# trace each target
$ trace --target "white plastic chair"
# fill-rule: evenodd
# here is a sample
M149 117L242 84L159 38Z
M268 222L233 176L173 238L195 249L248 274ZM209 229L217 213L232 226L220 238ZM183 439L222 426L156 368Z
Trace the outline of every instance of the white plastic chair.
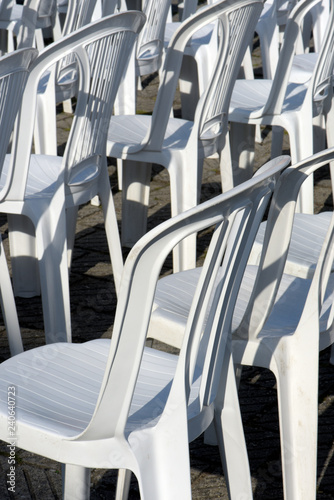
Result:
M189 120L193 120L195 108L198 98L206 88L208 81L215 63L217 52L217 34L215 25L214 23L207 26L194 35L185 48L185 52L179 81L182 117ZM182 21L196 12L198 2L193 0L185 0ZM181 22L166 23L165 38L165 48L167 48L169 42ZM250 54L246 53L242 66L246 78L253 78L253 69L250 58ZM261 11L255 30L262 19L264 11ZM213 4L218 0L208 0L208 6ZM269 20L267 15L264 25L268 28ZM267 0L264 4L264 10L267 10ZM204 5L199 5L200 9Z
M27 351L4 362L0 367L0 438L8 441L8 405L6 397L9 386L15 387L16 426L19 430L15 443L17 447L66 463L65 498L88 499L89 474L81 474L93 467L131 470L138 480L141 497L154 500L191 500L191 488L188 443L197 437L214 421L217 431L224 467L232 498L251 498L252 490L230 349L230 323L252 240L270 199L278 177L287 162L277 161L248 183L177 216L157 227L139 241L129 255L124 267L112 338L95 340L81 344L59 343ZM190 311L183 345L179 356L144 347L156 285L162 265L175 244L191 234L214 225L215 229ZM222 261L224 272L218 288L214 286ZM208 316L208 327L203 333L203 323ZM238 231L232 230L237 219Z
M1 132L0 151L0 178L2 179L3 166L6 153L10 144L11 136L16 118L20 107L24 89L32 64L37 56L37 51L31 48L29 49L21 49L0 58L0 128ZM8 270L6 257L0 235L0 267L1 271L0 290L0 300L2 312L8 337L11 356L23 351L23 347L20 332L11 282ZM2 188L0 192L0 200L5 199L9 185L2 183Z
M122 240L124 244L132 244L145 232L151 168L151 163L161 164L169 171L171 187L171 213L175 215L198 204L201 182L203 159L222 149L227 129L226 116L233 85L245 51L252 36L253 29L262 7L261 1L245 1L238 2L221 1L212 6L208 6L184 22L172 39L168 48L157 98L152 116L137 115L133 116L113 116L110 123L107 146L107 156L124 159L123 182ZM198 104L194 122L169 117L177 84L184 50L191 36L204 26L216 20L219 20L220 34L217 62L210 83ZM196 259L196 239L193 237L180 245L174 254L174 270L194 267Z
M41 53L29 78L23 100L15 143L12 155L7 157L6 168L12 167L8 173L9 191L0 205L0 211L8 214L10 246L14 284L19 287L22 280L27 295L26 284L30 282L29 273L32 274L33 287L39 270L46 339L47 343L71 340L68 263L67 258L67 246L73 246L73 239L67 240L66 236L68 225L70 237L74 235L74 217L67 217L66 212L75 210L98 194L102 204L116 290L118 290L123 264L116 216L112 198L105 154L107 129L104 124L109 122L115 97L124 67L134 45L137 33L143 25L144 17L143 13L134 12L112 16L91 24L50 45ZM64 157L41 155L31 155L30 151L37 91L40 78L48 68L70 54L76 56L80 83L76 110ZM21 235L24 243L29 235L34 235L33 241L36 246L35 253L27 254L25 245L20 249ZM13 239L17 246L13 255ZM38 259L38 270L35 264L35 254Z
M317 122L320 126L330 102L331 94L331 81L334 59L334 52L329 50L332 45L334 30L333 23L327 33L327 43L323 44L318 61L308 85L289 83L289 76L301 23L305 15L316 2L308 0L300 0L290 14L284 35L284 39L274 80L237 80L233 91L229 113L229 120L231 124L231 154L233 163L252 175L252 163L247 156L248 145L252 151L254 147L253 131L255 125L267 125L280 127L288 131L290 142L290 149L293 163L311 155L313 151L313 124ZM300 211L313 214L313 182L312 175L302 188L300 199ZM246 144L245 148L240 148L240 144Z
M312 281L285 274L282 275L288 251L297 196L302 184L310 174L334 158L334 148L317 154L286 170L280 178L270 209L262 253L259 266L248 265L241 287L232 324L232 339L233 359L236 364L264 367L274 372L277 381L278 401L285 500L314 500L316 493L316 477L318 390L318 351L334 343L333 322L334 276L329 277L333 259L334 216L331 220ZM186 319L201 269L194 269L162 278L157 285L148 337L155 338L177 347L181 346Z

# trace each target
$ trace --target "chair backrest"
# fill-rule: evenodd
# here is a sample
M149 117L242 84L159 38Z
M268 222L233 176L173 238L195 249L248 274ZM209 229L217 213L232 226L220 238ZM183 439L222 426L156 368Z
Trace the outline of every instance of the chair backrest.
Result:
M196 14L184 21L175 33L168 46L158 94L153 114L151 130L143 142L148 146L161 147L164 137L169 115L171 109L181 67L184 50L188 42L194 33L210 23L217 22L219 29L217 30L219 39L216 61L207 88L201 97L196 109L193 133L196 134L196 139L219 138L224 130L227 130L227 118L231 94L235 80L247 47L252 39L256 23L262 9L263 4L261 0L222 0L200 10Z
M251 1L234 1L230 2L230 6L225 2L226 8L223 16L219 16L217 30L217 34L219 41L215 67L214 67L209 84L196 109L195 122L198 121L198 135L203 140L221 136L222 132L226 133L227 127L229 106L234 85L247 49L252 43L255 28L263 7L263 1Z
M311 9L322 0L300 0L292 10L289 15L284 34L283 42L280 53L271 91L266 104L263 109L259 112L259 116L263 114L280 114L284 100L288 83L294 55L295 55L299 36L302 30L302 25L305 17ZM322 46L322 52L325 57L326 46L325 42ZM332 37L332 30L327 30L328 39ZM313 84L310 89L313 95ZM326 54L326 60L327 58L329 54ZM323 77L319 76L320 80Z
M77 30L91 22L92 17L97 0L69 0L64 25L62 32L62 36L65 36ZM56 77L56 82L60 84L65 75L65 81L68 80L68 84L72 86L78 83L77 80L78 75L77 72L77 65L75 56L69 53L66 57L61 59L57 66Z
M236 299L252 243L280 173L289 163L290 157L281 157L272 161L259 175L228 192L204 203L165 222L148 233L137 243L128 256L123 273L109 357L103 382L94 417L84 433L86 438L96 439L122 433L125 426L139 370L150 318L156 285L162 265L174 246L184 238L206 228L212 228L213 234L191 308L177 367L166 407L162 408L157 403L156 418L163 417L163 412L186 410L189 393L194 377L199 377L201 381L200 404L205 405L215 398L215 392L221 375L225 348L229 343L229 333ZM224 275L216 289L216 279L222 268ZM237 231L232 230L237 221ZM227 247L231 247L231 251L226 251Z
M138 38L136 54L136 70L138 75L144 75L152 73L156 71L160 68L162 59L165 27L169 10L171 5L171 0L145 0L143 7L143 11L145 14L147 19L144 28Z
M91 21L95 6L97 0L69 0L68 5L67 12L62 33L63 36L65 36L87 24Z
M104 18L86 26L50 45L41 52L28 80L20 112L11 161L14 166L12 174L11 190L8 194L8 199L21 200L24 195L33 132L37 90L40 78L47 69L69 54L74 55L77 62L79 78L79 90L76 109L64 156L63 165L67 180L75 182L75 176L80 174L80 168L88 167L93 177L105 159L107 126L110 120L114 99L126 65L134 46L137 36L145 21L145 16L140 12L126 12ZM64 182L64 172L59 175L59 183ZM76 173L72 172L76 164Z
M302 184L316 170L332 161L334 157L334 147L316 154L288 168L281 176L278 182L269 211L262 251L256 280L248 302L248 306L241 323L236 330L237 338L250 339L255 338L261 331L272 309L281 280L289 248L297 199ZM303 342L308 342L306 329L318 343L317 334L319 330L319 320L320 312L325 296L328 279L332 269L334 253L334 214L333 214L313 278L312 283L299 325L301 326L293 336L303 335ZM332 328L333 317L331 313L334 303L327 312L328 328ZM311 320L315 328L304 328Z
M31 48L29 49L19 49L11 53L4 56L0 59L0 128L1 132L0 149L0 176L1 178L5 156L8 151L11 135L13 131L15 121L17 117L21 104L24 90L33 63L37 56L38 50ZM7 174L7 178L0 192L0 201L5 197L10 186L11 176Z

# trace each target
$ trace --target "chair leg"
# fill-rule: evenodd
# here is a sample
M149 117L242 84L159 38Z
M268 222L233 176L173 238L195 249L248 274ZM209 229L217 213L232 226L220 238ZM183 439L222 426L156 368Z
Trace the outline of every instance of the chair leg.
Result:
M156 428L149 430L145 437L147 438L141 446L132 448L136 456L139 467L139 471L137 475L140 491L140 498L143 500L191 500L191 486L187 421L185 408L179 408L179 411L173 408L173 412L175 417L175 425L172 433L169 426L165 427L163 423L158 424Z
M122 245L131 247L146 233L147 223L147 215L149 199L149 194L151 175L151 164L125 160L123 162L123 179L122 202Z
M240 184L246 180L250 179L253 175L254 152L255 140L255 126L253 125L236 123L230 122L230 139L231 157L234 181L235 186Z
M40 282L36 250L35 229L33 224L29 218L21 215L8 214L7 219L8 219L9 237L10 252L12 268L12 272L14 295L27 298L40 295Z
M291 114L285 124L285 128L289 134L291 155L291 162L294 164L313 154L313 125L312 116L300 116L297 114ZM297 201L297 212L314 214L314 178L312 173L303 183Z
M53 81L54 77L53 72L50 76L51 81L48 84L48 86L44 94L37 95L36 110L36 118L34 134L34 145L36 154L42 154L57 155L57 137L56 114L55 89Z
M307 351L314 351L313 360L307 359L311 356L304 356L305 350L299 357L295 355L295 348L291 358L291 362L282 369L277 376L277 388L280 426L284 495L285 500L315 500L316 494L317 448L318 389L318 349L307 345ZM276 364L279 368L279 359Z
M184 160L184 156L175 154L171 162L168 167L170 178L171 206L171 215L174 216L194 207L198 204L200 195L200 189L202 176L203 160L199 161L194 154L190 159L191 153L188 151L183 152L188 155L186 163ZM196 267L196 246L197 236L194 234L189 236L179 243L173 250L173 268L174 272L178 272ZM197 170L196 172L193 165L197 165ZM183 168L177 168L180 163Z
M66 209L66 221L67 243L68 268L70 272L72 260L74 244L75 240L76 222L77 222L78 206L73 206L75 207L70 207Z
M115 500L127 500L130 488L131 478L132 473L130 470L124 469L120 469L118 473L117 486L115 498Z
M196 61L193 57L185 55L183 58L181 70L179 78L179 83L181 102L181 110L182 118L188 120L194 120L194 116L196 105L198 101L200 93L199 89L198 74L198 70Z
M70 464L65 464L67 465L62 465L63 483L63 500L89 500L90 496L90 469Z
M50 207L39 208L40 217L36 224L36 242L39 265L45 333L46 343L63 342L71 342L71 325L70 304L69 279L67 257L66 228L66 218L64 205L57 211L57 202L53 202Z
M277 158L275 157L282 155L283 145L284 130L282 127L274 126L272 128L271 150L271 158Z
M15 303L9 272L8 270L6 257L2 241L0 236L0 267L1 271L0 290L0 297L2 312L7 332L8 339L11 356L18 354L23 352L23 346L18 319Z
M215 417L215 425L216 433L229 494L229 498L241 498L247 500L253 499L250 470L239 404L237 386L235 376L235 369L232 358L227 348L225 354L225 359L222 365L227 370L222 375L221 389L216 402Z
M105 227L113 273L116 291L117 294L120 287L121 277L123 270L123 259L118 224L108 175L107 168L102 170L100 178L99 195L101 202L104 215Z

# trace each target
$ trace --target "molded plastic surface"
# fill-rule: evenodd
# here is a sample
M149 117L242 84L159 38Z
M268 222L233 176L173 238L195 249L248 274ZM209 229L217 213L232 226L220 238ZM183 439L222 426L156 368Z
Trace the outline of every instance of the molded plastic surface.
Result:
M289 247L297 198L302 182L318 168L333 160L334 150L330 149L317 154L287 169L280 177L270 208L263 244L263 251L258 265L248 265L243 278L232 322L232 348L234 362L238 365L252 365L270 369L276 376L282 454L284 493L285 500L314 500L316 495L317 433L318 397L318 351L334 343L333 322L334 277L331 273L334 254L334 216L330 218L312 280L283 274ZM167 276L158 282L148 336L179 347L183 344L183 337L192 299L197 286L200 268Z
M224 461L226 478L232 484L234 498L251 497L252 493L248 462L243 433L230 346L231 321L238 291L254 237L280 175L290 159L280 158L265 167L256 177L245 184L175 217L158 226L140 240L129 254L123 272L112 338L96 340L82 344L58 343L27 351L0 364L0 439L8 440L8 406L6 397L9 385L16 389L16 424L19 429L16 446L61 462L73 473L65 487L65 498L87 498L86 486L75 482L84 468L98 467L131 470L137 477L142 498L152 500L168 499L191 500L191 488L188 442L196 438L214 421L222 456L229 450ZM173 247L184 237L211 227L213 231L205 262L188 316L184 341L179 357L144 347L157 281L163 264ZM218 288L216 282L218 274L220 279Z

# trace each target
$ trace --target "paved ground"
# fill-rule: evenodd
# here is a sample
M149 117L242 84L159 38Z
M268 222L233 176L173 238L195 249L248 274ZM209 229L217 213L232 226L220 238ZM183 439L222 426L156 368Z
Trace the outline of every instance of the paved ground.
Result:
M73 333L73 341L78 342L111 335L116 299L103 224L101 209L89 204L80 209L72 271L70 280ZM283 499L275 380L271 373L265 370L249 368L244 370L240 388L240 400L249 455L255 499L270 500L279 500ZM39 499L48 500L61 498L61 465L23 451L17 451L17 470L16 491L14 495L7 491L6 478L8 471L8 455L6 446L0 443L0 499ZM328 362L329 352L325 350L320 357L318 487L318 498L322 500L334 499L334 368ZM193 498L199 500L228 498L217 447L205 445L200 437L190 447ZM25 350L44 343L40 298L17 300ZM152 227L169 217L170 211L168 174L156 166L152 178L148 226ZM115 471L93 470L91 482L91 500L114 498L116 479ZM217 159L206 160L202 193L204 200L221 192L220 179ZM324 175L316 179L316 191L317 211L332 206L328 176ZM145 89L143 98L138 104L146 109L153 106L156 87L156 80L144 82ZM119 221L121 220L121 194L118 190L115 166L110 165L110 179ZM63 148L70 124L70 116L63 114L58 114L60 152ZM257 146L256 162L259 166L269 158L270 133L262 144ZM0 319L1 334L0 339L0 360L6 359L9 355L5 331ZM135 478L131 484L130 499L140 498ZM6 245L6 222L3 217L0 222ZM169 263L164 272L170 272Z

